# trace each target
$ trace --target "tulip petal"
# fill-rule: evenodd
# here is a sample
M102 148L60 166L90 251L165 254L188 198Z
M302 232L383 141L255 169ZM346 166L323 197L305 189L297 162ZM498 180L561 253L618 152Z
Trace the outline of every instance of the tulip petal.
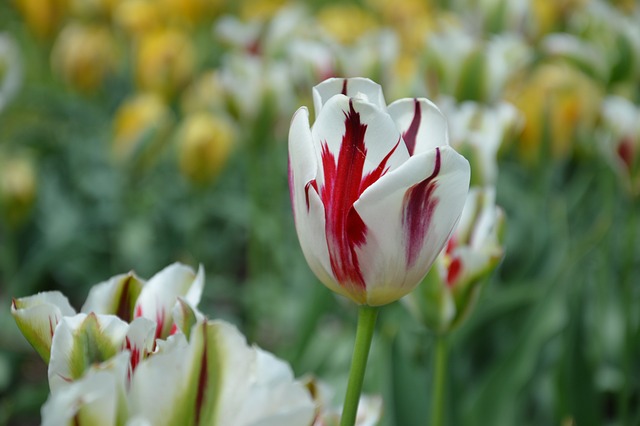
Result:
M302 106L295 114L292 120L289 135L289 179L290 193L296 228L303 253L310 267L319 279L333 290L337 291L337 286L331 272L331 268L325 235L325 228L324 207L317 191L317 185L315 180L317 173L317 161L315 155L308 118L308 110Z
M134 320L129 325L122 348L130 353L130 359L128 373L128 378L130 380L138 365L152 353L155 347L155 341L156 323L146 318L139 317Z
M86 313L93 312L99 314L109 314L116 315L125 322L130 322L134 315L134 307L137 299L142 289L144 282L132 272L115 276L106 281L93 286L84 304L81 309L81 312Z
M178 329L188 337L192 328L195 324L204 321L205 319L204 315L195 308L189 305L182 297L178 297L172 312L174 323Z
M313 95L315 115L316 119L319 115L321 109L325 107L325 103L334 96L340 94L349 97L355 97L359 95L364 95L367 99L381 110L386 112L386 104L381 86L369 79L365 78L331 78L324 81L313 88Z
M126 404L124 400L124 375L126 370L128 354L122 353L106 363L93 367L81 378L59 392L52 393L42 408L42 426L51 426L69 424L87 426L110 426L123 423L126 415Z
M364 100L338 95L328 101L325 105L312 130L312 136L322 164L315 182L325 211L325 232L332 272L338 282L353 295L364 292L365 283L356 250L365 243L367 236L367 228L356 211L352 209L353 204L366 189L386 173L397 168L409 158L408 153L394 124L389 115L381 113L374 105Z
M360 249L358 254L366 272L367 294L367 303L373 306L388 303L405 295L424 277L449 237L460 216L468 190L470 174L469 163L449 146L443 146L434 150L412 156L402 167L385 175L364 192L354 206L370 231L369 240Z
M141 291L135 306L135 317L144 317L155 321L157 325L156 338L165 338L171 333L173 326L171 312L176 302L178 296L184 297L186 301L195 306L199 303L204 284L204 268L200 266L197 274L188 266L179 263L175 263L165 268L150 278Z
M61 293L57 291L39 293L36 295L12 300L11 312L19 328L28 341L40 355L47 364L50 358L52 339L57 325L64 316L72 316L76 313L69 303L68 299Z
M107 361L118 353L123 344L128 328L128 324L113 315L99 315L92 313L88 314L78 314L74 316L62 318L52 340L51 355L48 371L49 385L52 393L56 393L74 381L79 379L92 365Z
M175 335L159 346L159 351L139 366L132 382L130 394L132 416L148 419L153 424L212 424L246 426L263 424L296 425L310 424L314 413L314 406L304 386L293 381L293 375L289 367L281 361L248 346L244 337L234 326L220 321L201 322L194 328L188 343L182 334ZM275 418L278 423L268 422Z
M402 135L410 155L414 155L431 150L439 146L446 144L448 140L448 129L446 119L438 107L426 98L420 98L408 99L409 98L396 101L389 105L388 111Z

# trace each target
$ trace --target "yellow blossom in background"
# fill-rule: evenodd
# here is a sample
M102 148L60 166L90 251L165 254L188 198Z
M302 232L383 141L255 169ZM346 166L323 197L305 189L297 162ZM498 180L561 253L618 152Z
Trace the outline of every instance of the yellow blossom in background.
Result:
M554 1L542 0L531 0L530 4L535 36L540 37L555 31L561 30L567 19L586 3L586 0L558 0Z
M111 15L112 11L118 0L67 0L69 3L69 14L74 17L85 19L103 18L107 18Z
M527 162L536 162L541 154L547 136L550 152L555 158L564 158L571 153L574 140L577 135L590 129L594 126L602 96L601 92L597 85L584 74L572 67L565 64L550 63L539 66L530 75L515 82L507 91L507 100L511 101L523 114L525 122L520 142L519 151Z
M130 36L135 37L140 37L145 33L159 28L163 22L162 12L158 6L155 0L122 0L116 6L113 13L113 20L115 24L121 28Z
M67 83L82 91L92 91L101 86L106 76L115 71L118 64L117 46L113 35L108 27L100 25L85 25L77 23L70 23L62 30L56 40L51 55L52 68Z
M225 105L225 90L219 76L217 71L212 70L204 73L194 80L182 93L180 103L181 109L184 114L192 113L197 111L206 110L212 110L223 109Z
M113 125L113 140L112 151L115 159L120 161L129 159L136 154L140 154L144 151L150 155L161 145L172 122L171 111L160 96L152 93L145 93L136 95L124 102L119 108L116 113Z
M382 22L391 26L397 31L401 41L401 48L405 51L415 53L424 47L425 37L428 32L434 28L438 14L433 6L429 1L417 0L408 0L400 2L392 2L381 0L369 0L365 3L381 17Z
M366 33L376 29L378 25L376 20L372 13L355 4L334 4L323 7L318 13L317 17L321 26L339 42L345 44L350 44Z
M186 85L193 75L195 67L196 53L188 34L174 28L164 28L145 34L141 40L136 54L136 81L140 89L157 93L169 97Z
M273 17L275 14L287 4L287 0L245 0L240 4L239 11L239 15L242 19L249 20L266 20Z
M181 172L190 180L197 183L204 183L216 177L221 171L229 156L234 143L235 135L233 127L224 119L205 111L187 115L181 124L177 132L177 140L179 152L179 164Z
M9 156L0 161L0 202L1 210L5 215L2 219L12 226L18 225L25 219L31 208L35 199L37 183L36 175L34 166L31 160L23 156Z
M224 0L159 0L156 7L162 7L165 11L167 16L171 22L175 22L180 24L195 25L206 22L212 18L217 13L221 10L224 4Z
M68 0L13 0L16 7L24 19L27 25L31 31L41 38L45 38L54 34L66 14L68 8L67 4Z

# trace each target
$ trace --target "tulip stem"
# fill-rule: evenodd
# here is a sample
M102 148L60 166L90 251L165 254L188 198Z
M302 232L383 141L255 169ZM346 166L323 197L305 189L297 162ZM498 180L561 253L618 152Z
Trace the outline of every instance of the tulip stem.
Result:
M434 374L431 414L431 426L443 426L444 422L445 394L448 349L446 337L442 335L438 335L436 338L436 345L434 359L434 365L433 376Z
M359 309L358 323L348 385L341 418L340 426L351 426L355 425L356 416L363 382L367 361L379 308L365 305L361 305Z

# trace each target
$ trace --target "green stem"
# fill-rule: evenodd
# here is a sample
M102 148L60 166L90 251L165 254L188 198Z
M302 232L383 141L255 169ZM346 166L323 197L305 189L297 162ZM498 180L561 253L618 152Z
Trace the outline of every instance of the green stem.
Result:
M446 337L439 334L436 338L436 352L434 358L434 368L433 372L434 376L432 397L431 426L441 426L444 424L445 392L448 351Z
M343 426L354 426L367 362L367 361L379 308L363 305L359 309L359 313L357 329L352 361L349 378L340 425Z

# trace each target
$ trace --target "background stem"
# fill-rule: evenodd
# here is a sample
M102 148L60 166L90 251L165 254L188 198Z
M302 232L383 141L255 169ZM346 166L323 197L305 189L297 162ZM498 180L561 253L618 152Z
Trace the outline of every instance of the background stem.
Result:
M434 368L433 372L434 376L433 386L431 420L431 426L444 426L445 392L448 350L446 337L439 334L436 338L436 345L434 359Z

